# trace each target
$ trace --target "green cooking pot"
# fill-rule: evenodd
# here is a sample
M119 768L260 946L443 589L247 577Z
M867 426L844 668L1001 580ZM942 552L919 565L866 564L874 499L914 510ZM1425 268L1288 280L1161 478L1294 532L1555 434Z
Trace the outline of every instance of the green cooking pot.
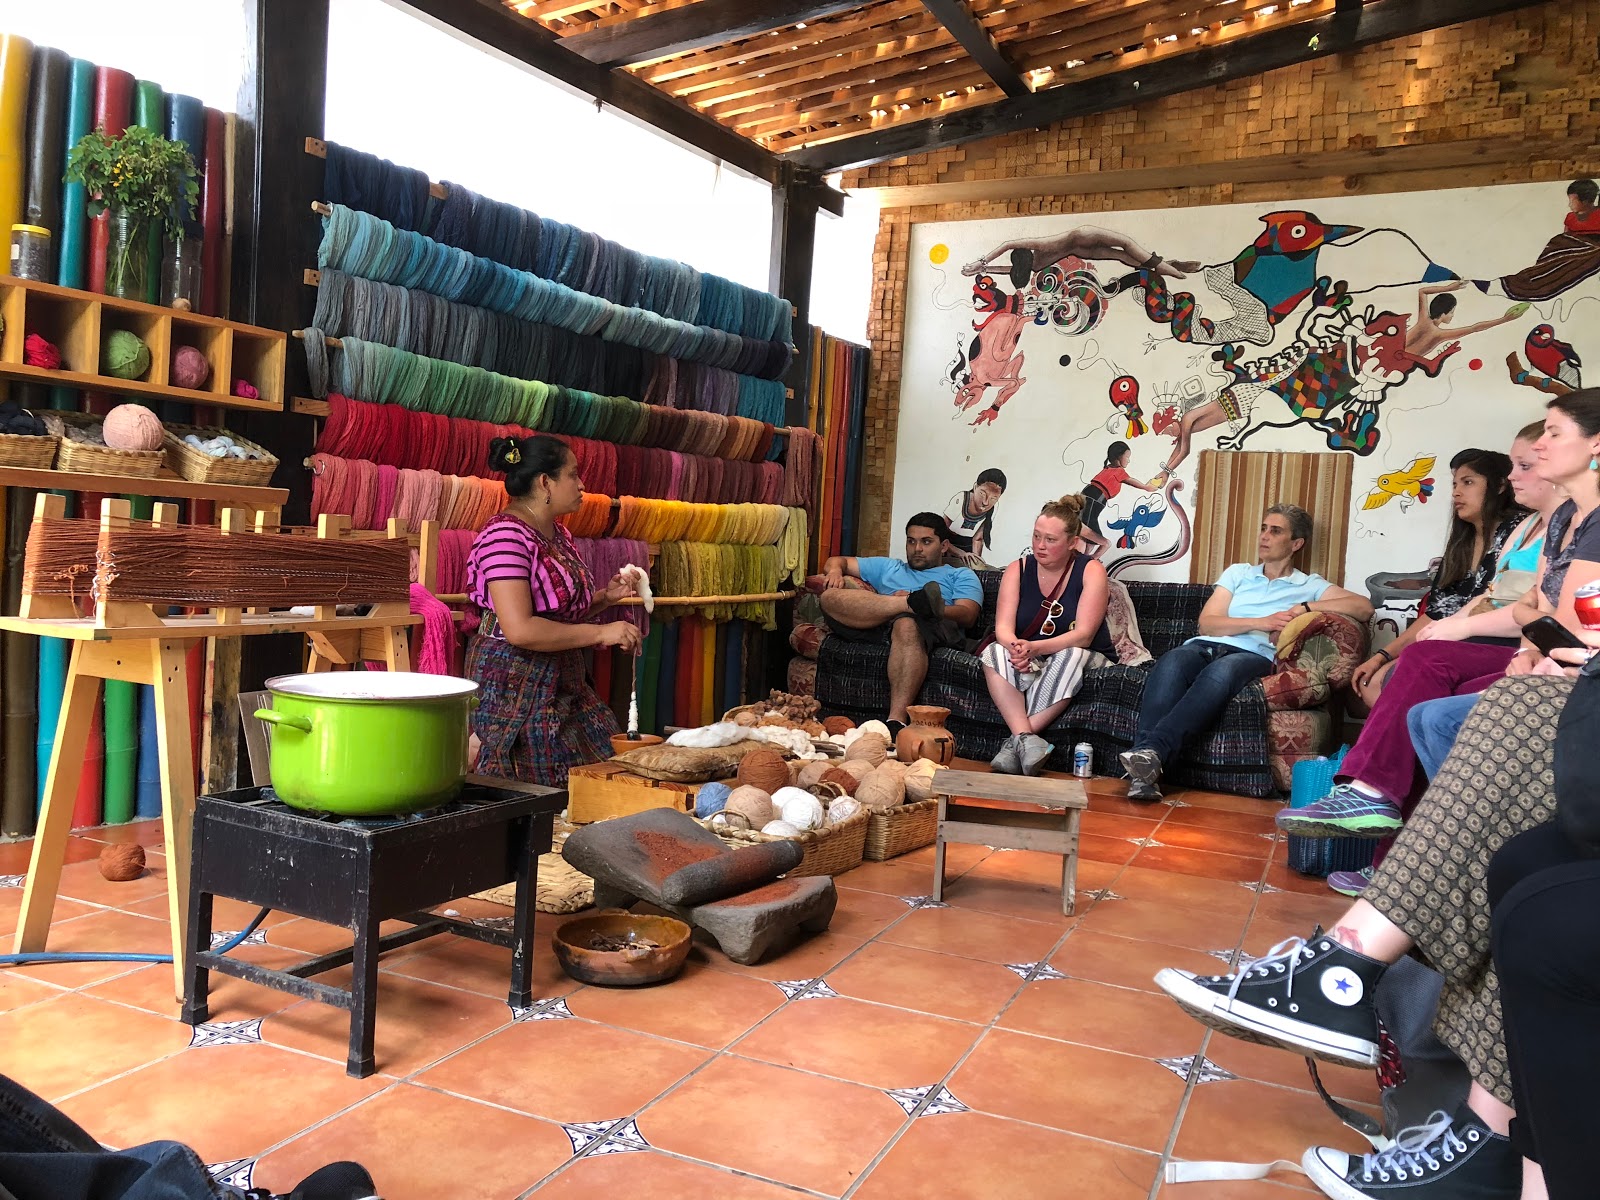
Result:
M452 677L422 673L365 671L290 675L268 680L274 707L256 710L255 717L271 724L270 767L272 786L281 800L294 807L351 816L399 815L423 810L453 799L460 792L467 769L469 717L477 702L475 682Z

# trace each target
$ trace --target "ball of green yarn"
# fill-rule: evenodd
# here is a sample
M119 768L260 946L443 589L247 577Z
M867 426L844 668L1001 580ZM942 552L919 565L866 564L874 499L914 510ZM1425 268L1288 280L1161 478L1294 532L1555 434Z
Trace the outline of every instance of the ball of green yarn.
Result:
M148 346L135 334L127 330L113 330L106 338L103 345L101 359L101 373L116 378L132 380L142 377L150 368L151 356Z

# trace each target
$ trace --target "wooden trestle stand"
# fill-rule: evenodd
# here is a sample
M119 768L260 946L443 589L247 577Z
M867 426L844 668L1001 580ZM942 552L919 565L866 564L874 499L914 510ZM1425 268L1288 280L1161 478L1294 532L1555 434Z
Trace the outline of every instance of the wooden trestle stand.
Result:
M83 752L104 680L114 680L154 686L176 997L183 997L191 831L196 795L190 730L187 649L194 640L303 632L311 641L310 670L323 670L360 661L383 661L389 670L410 670L406 628L419 622L405 602L377 604L363 616L338 616L334 596L306 596L312 615L262 611L245 607L218 607L199 615L162 617L149 604L116 600L113 587L99 589L92 616L79 616L70 597L34 594L25 587L19 615L0 617L1 630L72 640L73 647L14 944L17 954L45 950L82 770ZM122 529L134 527L126 500L103 500L99 537L102 559ZM38 496L34 524L64 517L64 500L58 496ZM317 537L348 537L348 518L321 518ZM157 503L153 527L176 527L176 506ZM232 508L223 514L223 532L243 532L243 511ZM258 531L275 526L276 514L257 514ZM391 521L387 536L406 538L404 522Z

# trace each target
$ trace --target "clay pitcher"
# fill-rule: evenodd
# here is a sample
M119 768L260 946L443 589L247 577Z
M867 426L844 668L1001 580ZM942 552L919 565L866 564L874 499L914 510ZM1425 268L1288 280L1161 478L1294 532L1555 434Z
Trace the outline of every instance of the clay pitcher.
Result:
M949 708L927 705L914 705L907 708L909 723L896 737L895 748L898 761L909 763L921 758L930 759L941 767L950 765L955 756L956 749L954 739L944 724L950 714Z

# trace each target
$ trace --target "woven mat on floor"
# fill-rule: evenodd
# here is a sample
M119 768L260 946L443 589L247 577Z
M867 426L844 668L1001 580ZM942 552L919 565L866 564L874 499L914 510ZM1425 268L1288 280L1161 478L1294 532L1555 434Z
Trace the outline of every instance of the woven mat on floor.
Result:
M552 852L541 855L539 859L535 907L537 911L555 914L567 914L593 905L593 880L569 865L560 854L560 848L574 827L558 817L555 824ZM508 884L476 894L475 898L509 907L514 906L515 884Z

